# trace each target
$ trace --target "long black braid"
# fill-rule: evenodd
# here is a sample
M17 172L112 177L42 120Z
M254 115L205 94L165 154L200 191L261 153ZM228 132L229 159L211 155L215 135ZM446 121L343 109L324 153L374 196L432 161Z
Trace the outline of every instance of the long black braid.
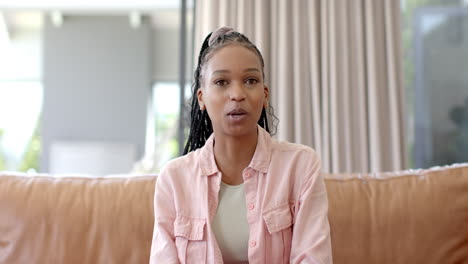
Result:
M262 55L255 45L253 45L247 37L240 33L230 30L226 34L222 33L216 36L215 40L210 40L213 33L208 34L203 43L199 54L197 67L194 73L194 81L192 87L192 96L189 135L183 153L184 155L192 151L204 146L206 141L213 132L211 120L206 110L201 110L198 102L197 93L198 90L201 86L201 73L203 64L207 61L208 54L211 54L214 50L222 47L228 43L236 42L254 51L259 56L261 63L263 69L264 65L264 61ZM266 109L263 108L258 124L271 134ZM273 109L269 106L270 114L275 121L277 120L273 113ZM216 33L220 30L226 31L226 28L220 28Z

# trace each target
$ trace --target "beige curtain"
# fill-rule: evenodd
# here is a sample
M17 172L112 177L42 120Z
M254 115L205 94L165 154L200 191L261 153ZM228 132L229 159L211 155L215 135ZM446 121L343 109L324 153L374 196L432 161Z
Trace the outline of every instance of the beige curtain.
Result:
M402 77L402 62L399 1L391 0L197 0L195 26L196 57L204 37L219 26L230 26L247 35L259 48L265 57L267 82L271 91L271 102L279 119L277 138L311 146L321 155L324 172L374 172L399 170L406 167L404 91Z

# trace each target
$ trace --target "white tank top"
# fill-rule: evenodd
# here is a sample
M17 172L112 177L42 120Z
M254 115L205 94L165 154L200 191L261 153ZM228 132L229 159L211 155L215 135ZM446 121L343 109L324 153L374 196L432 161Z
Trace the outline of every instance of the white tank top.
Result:
M218 201L218 206L216 214L211 225L217 241L222 253L224 263L229 264L234 264L248 263L248 251L249 229L246 213L247 213L245 195L244 184L233 186L221 182Z

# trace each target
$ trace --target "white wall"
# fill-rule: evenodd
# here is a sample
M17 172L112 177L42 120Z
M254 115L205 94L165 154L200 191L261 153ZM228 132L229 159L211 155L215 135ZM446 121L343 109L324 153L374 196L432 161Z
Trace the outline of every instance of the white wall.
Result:
M152 83L153 67L152 63L153 53L153 32L148 21L144 20L142 26L137 29L131 28L127 16L66 16L62 27L54 27L47 20L44 26L43 74L44 98L41 131L42 141L41 172L49 172L50 145L57 141L76 142L76 141L107 142L133 144L136 149L136 158L140 158L143 154L145 139L147 108Z

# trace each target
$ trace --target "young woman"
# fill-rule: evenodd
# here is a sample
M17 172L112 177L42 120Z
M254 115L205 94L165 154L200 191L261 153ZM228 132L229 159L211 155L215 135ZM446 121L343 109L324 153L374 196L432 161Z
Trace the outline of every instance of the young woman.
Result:
M200 52L193 88L190 134L185 149L185 155L169 162L161 172L156 184L154 209L155 221L150 263L268 263L332 263L327 194L320 172L319 156L310 148L302 145L275 141L269 134L267 114L269 90L264 81L264 60L258 49L243 35L229 28L221 28L207 36Z

